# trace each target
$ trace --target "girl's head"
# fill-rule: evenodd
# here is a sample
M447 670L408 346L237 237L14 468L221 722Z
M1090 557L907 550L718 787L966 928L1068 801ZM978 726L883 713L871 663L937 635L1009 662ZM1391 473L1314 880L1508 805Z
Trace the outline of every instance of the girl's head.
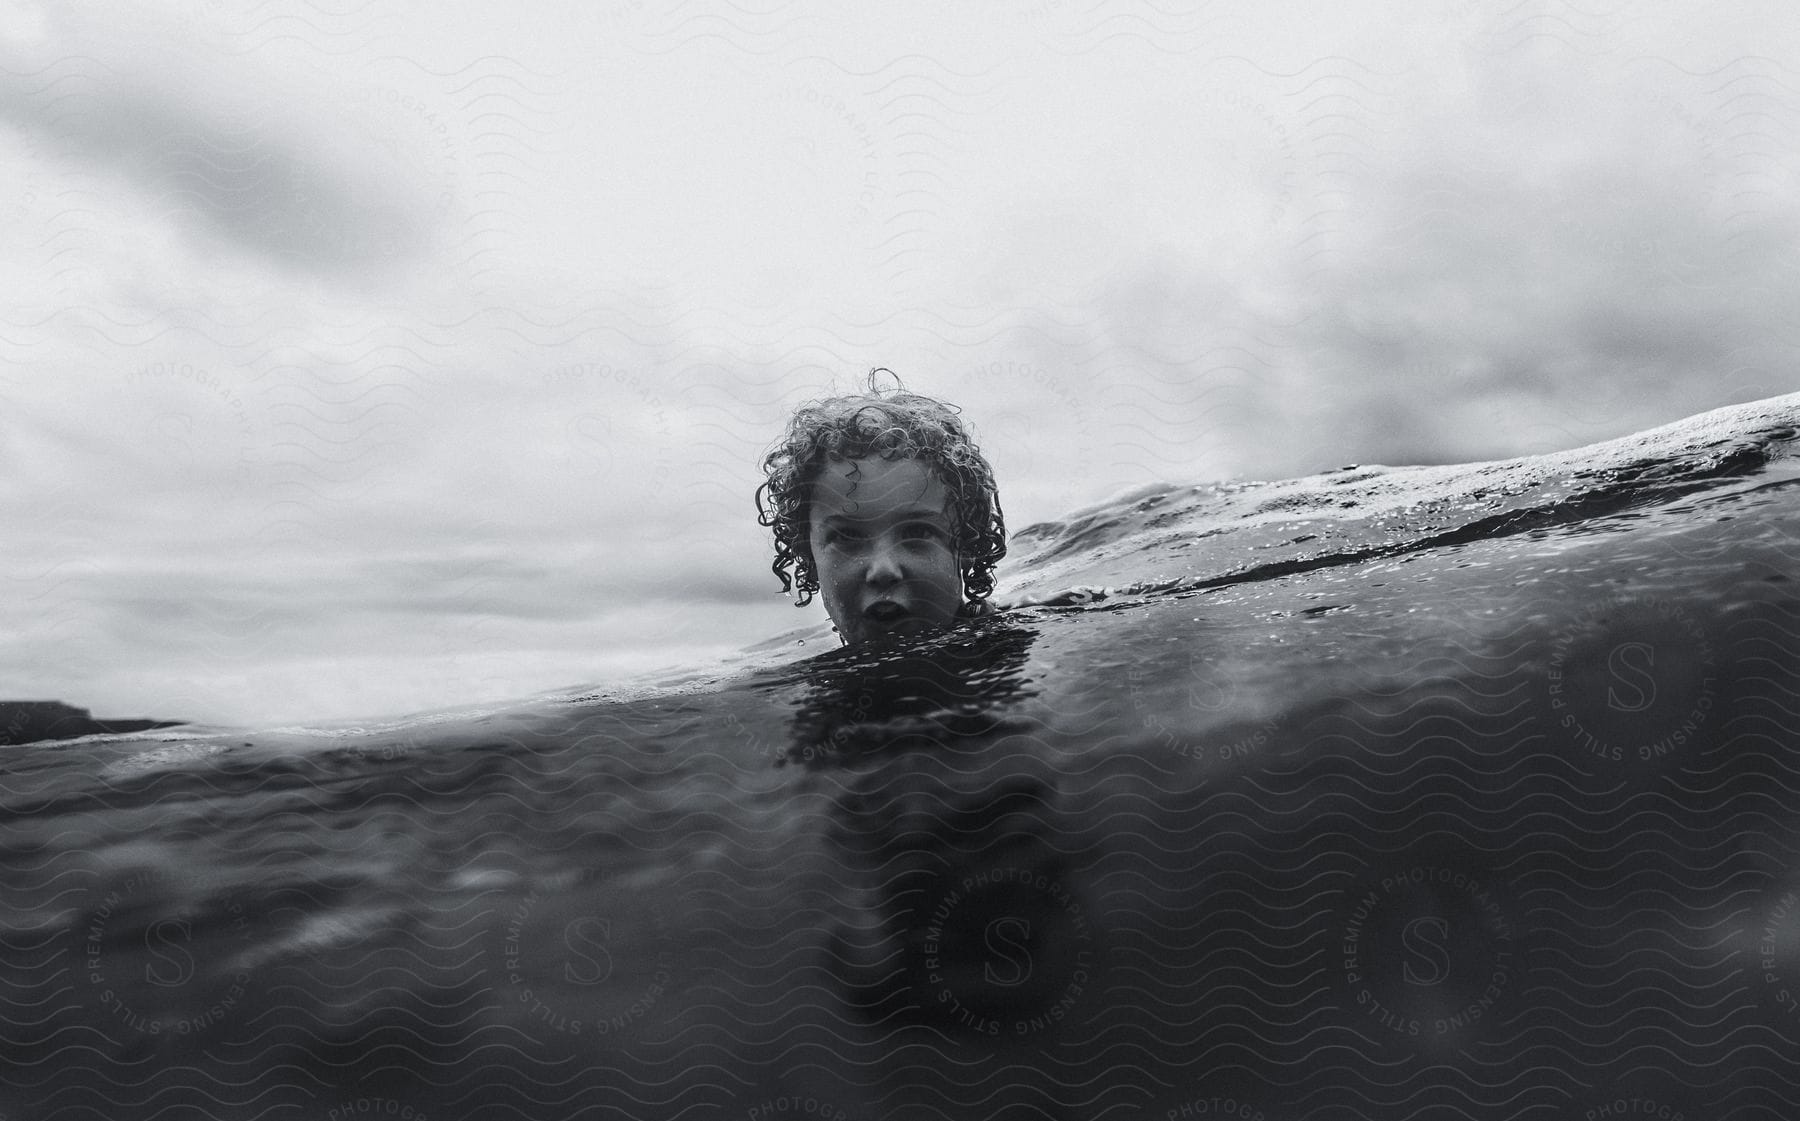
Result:
M1005 528L992 469L969 437L954 406L904 390L896 377L892 388L881 388L878 370L871 371L867 392L803 405L794 415L783 438L764 460L765 482L756 493L760 522L775 532L774 573L802 606L822 591L829 614L847 642L941 625L960 615L978 612L993 589L992 569L1005 553Z

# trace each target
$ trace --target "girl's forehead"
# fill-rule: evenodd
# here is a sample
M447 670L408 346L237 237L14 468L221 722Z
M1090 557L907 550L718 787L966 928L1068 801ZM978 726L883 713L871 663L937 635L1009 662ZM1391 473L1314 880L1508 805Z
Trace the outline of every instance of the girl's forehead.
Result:
M938 476L925 461L917 458L893 459L866 457L853 459L831 459L823 464L813 484L813 507L818 514L859 513L868 516L892 510L921 508L941 514L947 510L948 494Z

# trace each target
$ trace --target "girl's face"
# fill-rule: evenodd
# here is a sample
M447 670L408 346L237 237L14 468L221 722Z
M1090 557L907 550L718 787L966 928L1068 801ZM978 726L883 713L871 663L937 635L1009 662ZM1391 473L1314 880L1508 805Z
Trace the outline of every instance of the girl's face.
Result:
M948 512L945 488L923 460L870 458L828 460L812 486L809 543L826 609L845 641L852 644L944 626L954 620L962 601L962 587L955 545L955 527Z

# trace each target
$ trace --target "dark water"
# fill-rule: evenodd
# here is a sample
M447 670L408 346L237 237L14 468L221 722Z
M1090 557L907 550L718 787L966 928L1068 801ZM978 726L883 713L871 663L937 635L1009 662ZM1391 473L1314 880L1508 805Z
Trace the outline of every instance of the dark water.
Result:
M1780 1117L1800 1111L1800 465L1800 397L1789 396L1576 452L1466 468L1352 469L1288 483L1155 489L1019 536L1003 587L1021 606L900 651L858 655L780 642L682 682L368 729L161 733L4 749L5 1117L446 1118Z

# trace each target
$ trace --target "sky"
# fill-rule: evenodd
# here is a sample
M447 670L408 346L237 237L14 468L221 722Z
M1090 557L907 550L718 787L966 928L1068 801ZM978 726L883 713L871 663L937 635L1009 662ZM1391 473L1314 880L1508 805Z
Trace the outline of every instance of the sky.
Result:
M1384 4L1043 0L893 5L796 0L632 0L514 5L468 0L196 0L88 5L9 0L0 13L0 697L65 700L102 714L255 725L348 720L492 702L696 664L825 616L783 598L752 503L762 457L797 403L850 388L874 365L959 405L995 468L1015 530L1147 483L1289 478L1352 463L1461 463L1578 447L1733 403L1800 390L1800 69L1800 27L1781 2L1390 0Z

